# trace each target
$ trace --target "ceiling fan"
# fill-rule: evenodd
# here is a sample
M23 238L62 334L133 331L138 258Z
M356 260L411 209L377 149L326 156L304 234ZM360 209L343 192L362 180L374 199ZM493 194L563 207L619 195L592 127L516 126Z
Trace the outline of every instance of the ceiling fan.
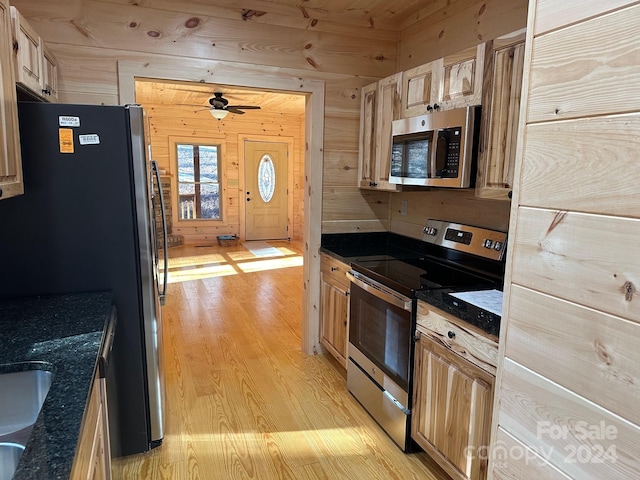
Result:
M229 112L236 114L245 114L243 110L254 109L260 109L260 106L238 105L230 105L227 99L223 97L223 92L214 92L214 97L212 97L208 100L211 107L209 110L212 116L220 120L226 117Z

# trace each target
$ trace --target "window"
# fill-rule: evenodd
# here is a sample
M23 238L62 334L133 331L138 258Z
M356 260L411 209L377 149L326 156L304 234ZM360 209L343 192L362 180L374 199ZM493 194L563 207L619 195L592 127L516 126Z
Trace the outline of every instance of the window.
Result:
M178 206L179 210L178 214L180 220L222 220L222 215L220 201L220 145L198 145L178 143L177 148L178 178L177 176L179 202Z
M269 203L273 196L275 191L275 169L271 155L265 154L261 159L258 170L258 185L260 196L265 203Z

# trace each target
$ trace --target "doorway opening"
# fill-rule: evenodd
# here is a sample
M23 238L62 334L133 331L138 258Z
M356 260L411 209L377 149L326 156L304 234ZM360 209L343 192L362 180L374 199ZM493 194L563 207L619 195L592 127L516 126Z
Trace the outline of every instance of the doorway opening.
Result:
M136 103L136 84L138 80L149 80L187 82L191 86L205 82L202 72L207 72L207 80L227 85L235 85L253 90L293 94L304 97L305 111L303 128L305 143L301 148L304 153L304 180L302 184L304 212L303 219L303 277L302 350L309 355L320 351L319 333L320 267L319 251L321 238L324 118L325 86L324 81L305 78L286 69L265 72L263 67L232 62L216 62L205 60L192 60L176 69L175 60L153 59L118 61L119 104ZM286 104L279 103L278 108L283 108Z

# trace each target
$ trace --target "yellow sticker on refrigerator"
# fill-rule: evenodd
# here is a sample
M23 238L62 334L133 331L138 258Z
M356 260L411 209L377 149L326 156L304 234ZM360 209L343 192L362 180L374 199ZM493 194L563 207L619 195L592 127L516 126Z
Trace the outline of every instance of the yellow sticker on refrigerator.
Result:
M59 128L59 139L60 153L74 153L74 149L73 130L68 128Z

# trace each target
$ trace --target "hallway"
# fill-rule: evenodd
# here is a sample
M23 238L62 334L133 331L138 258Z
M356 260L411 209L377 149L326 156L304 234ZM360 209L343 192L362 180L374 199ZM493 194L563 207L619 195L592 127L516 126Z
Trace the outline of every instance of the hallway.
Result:
M285 255L278 257L255 257L243 247L205 247L181 246L170 250L170 281L167 304L163 311L166 384L166 427L163 445L149 453L113 460L114 479L398 479L436 479L445 478L424 454L404 455L366 413L346 389L346 373L331 357L323 355L308 356L301 353L300 325L302 293L302 252L300 243L270 242Z

